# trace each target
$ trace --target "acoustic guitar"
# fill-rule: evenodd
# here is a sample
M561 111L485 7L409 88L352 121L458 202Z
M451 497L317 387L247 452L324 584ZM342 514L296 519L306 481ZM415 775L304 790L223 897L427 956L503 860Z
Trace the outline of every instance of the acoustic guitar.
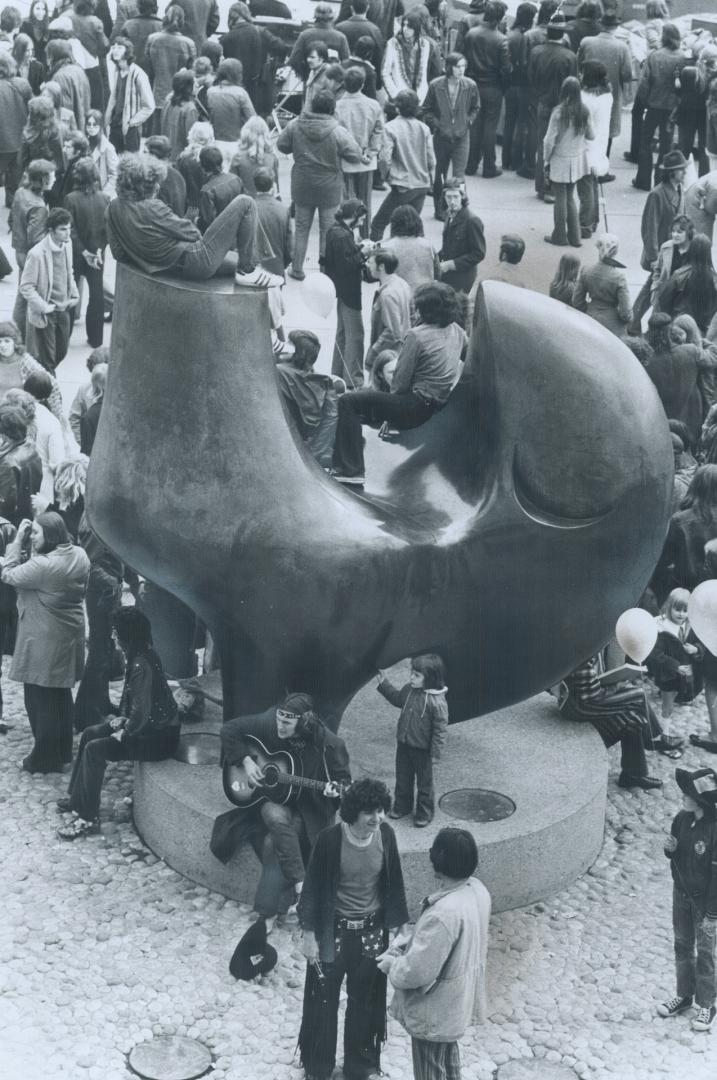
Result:
M285 804L297 798L303 789L323 791L328 781L307 778L302 775L302 764L301 757L284 750L270 753L259 739L247 734L244 739L251 745L250 755L262 771L262 781L256 786L250 785L245 767L241 764L235 765L225 761L223 768L223 787L226 796L232 804L241 809L248 809L268 800L277 804ZM342 794L349 784L332 781Z

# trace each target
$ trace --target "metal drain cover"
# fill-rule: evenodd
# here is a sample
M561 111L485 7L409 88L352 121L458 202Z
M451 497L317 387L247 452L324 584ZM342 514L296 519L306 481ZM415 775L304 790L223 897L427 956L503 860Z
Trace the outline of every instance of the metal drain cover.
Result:
M510 798L496 791L478 788L454 789L446 793L439 799L439 806L444 813L451 817L462 820L481 822L499 821L510 816L516 811L516 805Z
M183 1036L160 1036L140 1044L133 1048L128 1057L130 1069L145 1080L193 1080L204 1075L212 1066L212 1055L207 1047L196 1040Z

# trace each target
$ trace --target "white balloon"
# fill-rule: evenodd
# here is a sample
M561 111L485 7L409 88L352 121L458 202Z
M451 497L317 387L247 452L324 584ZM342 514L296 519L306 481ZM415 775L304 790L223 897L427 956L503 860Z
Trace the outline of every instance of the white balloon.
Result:
M619 618L616 625L616 637L618 642L627 655L639 663L643 662L653 650L657 639L657 626L653 617L645 610L638 608L631 608L624 612Z
M710 652L717 655L717 580L708 580L697 586L691 594L688 604L688 615L691 626L697 636Z
M334 285L330 278L323 273L309 275L302 290L302 297L307 308L313 313L324 319L328 318L333 309L336 296Z

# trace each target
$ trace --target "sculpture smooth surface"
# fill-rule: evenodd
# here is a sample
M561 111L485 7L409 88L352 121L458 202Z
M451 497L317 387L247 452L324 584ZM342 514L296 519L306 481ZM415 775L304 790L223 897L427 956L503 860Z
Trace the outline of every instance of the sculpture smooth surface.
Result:
M552 685L611 636L617 616L637 601L659 556L669 519L672 484L672 452L666 420L654 387L630 351L598 323L539 294L498 282L485 282L477 299L476 322L464 375L442 412L391 446L368 432L367 495L348 493L320 470L293 429L280 397L269 340L266 298L220 281L196 284L118 266L111 375L89 473L87 513L101 538L139 571L182 599L208 624L220 648L225 717L262 710L278 700L287 687L311 691L336 725L347 702L375 671L413 653L436 650L447 660L451 721L486 713Z

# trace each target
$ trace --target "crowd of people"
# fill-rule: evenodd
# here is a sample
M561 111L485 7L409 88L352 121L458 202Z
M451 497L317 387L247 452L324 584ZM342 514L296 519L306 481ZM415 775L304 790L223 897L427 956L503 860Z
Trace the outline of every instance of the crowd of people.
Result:
M104 0L76 0L55 10L35 0L25 21L10 6L0 11L0 170L19 280L12 321L0 322L0 642L20 683L34 743L22 766L31 773L71 772L58 837L71 842L99 832L102 781L108 762L161 760L177 750L181 718L144 612L138 576L96 538L84 514L85 480L109 376L114 293L105 254L148 275L170 273L195 282L221 275L267 295L279 390L301 438L332 479L355 490L365 484L364 424L386 439L426 423L445 407L462 374L480 265L486 257L485 227L466 197L466 175L493 182L509 169L553 209L548 244L575 250L595 235L598 259L584 266L573 251L562 253L549 295L591 317L631 349L652 380L670 423L675 462L673 513L662 557L641 602L658 620L657 646L645 664L661 698L659 719L640 687L612 686L603 656L588 657L560 686L557 704L566 720L591 722L607 745L621 744L621 787L649 791L663 783L648 773L647 751L680 758L684 741L671 730L675 706L705 692L711 732L690 735L693 745L717 754L717 662L686 619L690 591L717 573L717 280L711 253L717 198L717 45L701 36L692 51L660 0L647 0L644 61L638 73L614 4L585 0L568 21L558 1L521 2L512 18L501 0L471 0L469 12L452 21L438 0L405 11L400 0L344 0L339 11L322 1L293 44L256 21L262 15L291 19L281 0L232 3L222 36L215 0L178 0L160 15L157 0L119 0L114 20ZM307 969L299 1045L308 1080L327 1080L335 1066L339 992L346 977L344 1076L366 1080L379 1074L389 982L394 990L392 1013L412 1036L414 1076L420 1080L460 1077L457 1039L483 1013L489 896L475 876L479 856L470 832L444 828L433 841L429 858L438 884L410 929L397 838L386 817L426 829L434 817L433 764L443 752L448 726L447 677L439 656L414 656L408 685L397 688L379 671L378 691L399 711L394 794L374 778L353 782L345 743L322 723L308 694L295 692L266 714L227 721L221 739L237 805L215 821L211 851L224 862L247 840L262 862L250 940L239 968L252 977L267 959L266 935L286 912L301 924ZM690 837L717 852L717 778L712 770L677 771L685 802L666 847L675 880L677 996L657 1008L665 1018L698 1006L692 1027L708 1031L715 1018L715 884ZM604 186L615 179L609 161L629 102L634 187L647 193L641 225L645 282L632 299L616 235L599 227ZM337 308L330 376L317 373L320 339L309 329L284 328L286 276L308 294L319 275L304 271L316 217L320 273ZM66 414L56 376L84 306L89 376ZM262 794L264 759L283 752L298 754L306 789L284 802ZM508 231L500 237L498 279L523 288L524 238ZM277 73L285 63L299 81L301 100L292 119L276 123ZM423 231L427 204L440 224L442 242L434 247ZM279 192L280 154L292 158L290 192ZM110 703L110 678L125 678L119 704ZM0 251L0 278L13 270Z

